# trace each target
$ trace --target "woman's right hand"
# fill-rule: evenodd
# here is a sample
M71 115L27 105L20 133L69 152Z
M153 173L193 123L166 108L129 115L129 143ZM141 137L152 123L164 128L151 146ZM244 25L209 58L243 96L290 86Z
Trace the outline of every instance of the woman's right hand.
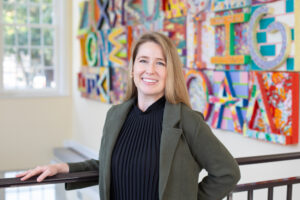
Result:
M33 176L39 175L37 179L37 182L39 182L43 181L46 177L51 176L53 176L59 173L69 173L69 168L68 164L64 163L59 163L61 164L53 164L42 166L37 166L36 168L28 170L22 173L16 175L16 177L21 178L21 181L24 181L32 177Z

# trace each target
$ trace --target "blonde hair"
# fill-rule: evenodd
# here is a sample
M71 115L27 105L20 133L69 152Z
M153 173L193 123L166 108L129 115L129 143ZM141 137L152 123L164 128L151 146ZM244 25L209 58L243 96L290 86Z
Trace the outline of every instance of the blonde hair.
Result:
M159 45L162 49L166 62L167 72L165 92L165 97L167 101L173 104L176 104L180 102L185 104L190 107L191 107L190 103L189 96L183 72L183 65L178 54L177 49L174 44L169 38L162 34L158 32L149 32L140 36L134 44L132 48L130 61L129 64L128 77L127 88L125 97L125 101L137 96L137 89L134 83L133 79L131 75L133 68L134 62L138 52L140 46L147 42L153 42Z

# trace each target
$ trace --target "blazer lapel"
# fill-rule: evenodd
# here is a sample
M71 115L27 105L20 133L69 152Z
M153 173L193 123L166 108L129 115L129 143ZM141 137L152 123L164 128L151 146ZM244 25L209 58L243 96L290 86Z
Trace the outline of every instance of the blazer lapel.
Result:
M105 199L109 199L110 194L111 168L111 162L112 152L113 150L119 134L128 114L131 108L135 101L135 98L133 98L121 104L120 104L118 109L116 109L116 112L112 112L111 115L106 117L110 117L109 118L107 122L107 127L106 129L107 133L105 133L105 153L104 166L103 171L105 179L104 190L106 192L104 200Z
M180 116L181 104L172 104L166 101L163 119L162 133L161 137L160 152L159 177L159 199L163 199L163 195L165 190L169 175L174 154L179 140L182 133L182 129L178 127L177 127L180 120Z

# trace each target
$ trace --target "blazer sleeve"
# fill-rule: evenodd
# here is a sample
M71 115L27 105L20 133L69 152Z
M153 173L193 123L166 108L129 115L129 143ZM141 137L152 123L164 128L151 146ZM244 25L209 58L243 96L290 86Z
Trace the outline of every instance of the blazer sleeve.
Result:
M198 200L217 200L221 199L227 195L236 185L240 178L240 172L239 167L236 161L225 147L215 136L212 132L210 128L206 123L203 118L197 114L197 124L193 126L190 126L190 133L189 143L190 149L194 157L198 164L208 172L208 174L198 185Z
M98 171L99 169L99 161L97 160L96 160L93 159L82 162L72 163L67 163L69 166L69 171L70 173L74 172L91 171ZM65 185L65 189L68 190L78 189L95 185L99 184L98 183L98 181L86 181L88 182L72 183L66 183Z

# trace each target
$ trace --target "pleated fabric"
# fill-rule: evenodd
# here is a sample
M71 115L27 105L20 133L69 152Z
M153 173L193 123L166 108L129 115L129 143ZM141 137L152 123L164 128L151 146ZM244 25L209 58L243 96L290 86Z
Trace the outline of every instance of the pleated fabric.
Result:
M165 98L163 97L154 103L144 112L139 109L137 105L133 106L126 119L120 132L112 154L111 165L111 189L110 194L112 200L158 200L159 162L160 141L161 137L163 115L165 103Z

